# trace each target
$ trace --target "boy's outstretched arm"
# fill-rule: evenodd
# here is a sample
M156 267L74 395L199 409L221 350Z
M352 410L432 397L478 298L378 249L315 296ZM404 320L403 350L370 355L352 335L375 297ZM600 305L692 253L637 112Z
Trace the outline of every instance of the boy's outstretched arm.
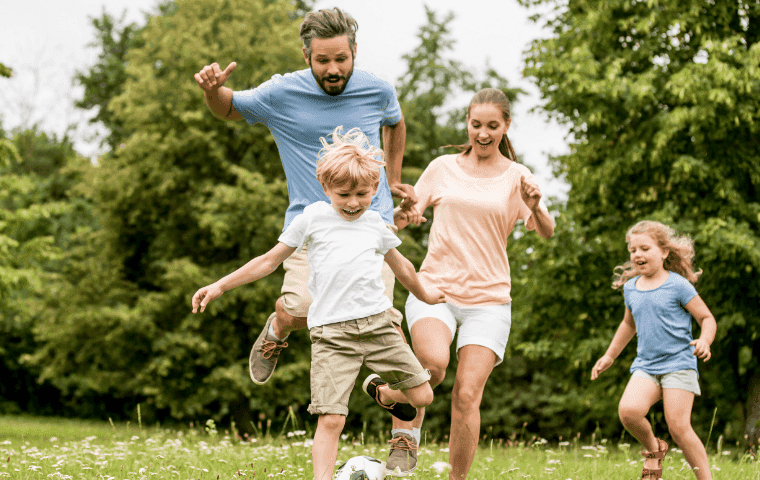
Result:
M592 369L591 376L591 380L598 378L601 373L609 368L625 347L630 341L636 333L636 326L630 309L626 308L624 318L617 330L606 352L596 363Z
M241 285L255 281L270 274L287 258L295 251L295 247L291 247L279 241L277 245L264 254L254 258L243 266L214 283L201 288L196 292L192 298L193 313L196 313L199 307L202 313L205 309L206 305L212 300L216 299L226 291Z
M717 324L715 319L711 312L698 294L685 305L686 310L695 318L701 329L700 337L689 343L695 346L693 355L703 359L706 363L711 357L711 352L710 347L715 337L717 330Z
M394 248L386 252L385 259L396 277L409 292L422 301L431 305L445 302L445 298L442 292L435 288L424 289L418 280L417 273L411 262L402 255Z

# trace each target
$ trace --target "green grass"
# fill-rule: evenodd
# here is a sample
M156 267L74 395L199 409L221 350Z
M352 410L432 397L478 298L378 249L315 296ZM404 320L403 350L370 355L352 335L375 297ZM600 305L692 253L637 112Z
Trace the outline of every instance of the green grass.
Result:
M226 432L217 432L213 424L182 430L162 429L158 427L142 428L138 425L99 423L72 420L0 416L0 479L96 479L100 480L201 479L312 479L310 439L305 438L305 432L291 432L279 438L258 438L248 442L237 441ZM637 445L611 445L605 440L592 445L578 440L553 445L543 440L527 442L500 442L486 439L481 445L470 473L470 479L486 480L491 479L633 479L639 477L642 464ZM760 463L749 455L727 450L716 453L714 446L709 457L715 479L760 480ZM447 478L447 471L437 472L433 467L434 462L447 462L447 445L425 442L420 446L418 467L413 479ZM384 460L387 456L386 445L375 440L364 442L344 435L338 457L342 461L357 455L367 455ZM679 450L673 447L665 462L665 479L694 479Z

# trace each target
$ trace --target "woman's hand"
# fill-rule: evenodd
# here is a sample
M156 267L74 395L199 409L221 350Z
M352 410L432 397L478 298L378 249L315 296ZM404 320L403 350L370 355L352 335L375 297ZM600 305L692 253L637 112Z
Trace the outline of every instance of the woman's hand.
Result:
M521 178L520 191L523 202L526 204L531 211L535 211L539 207L539 202L542 196L540 189L533 176L528 177L522 176Z

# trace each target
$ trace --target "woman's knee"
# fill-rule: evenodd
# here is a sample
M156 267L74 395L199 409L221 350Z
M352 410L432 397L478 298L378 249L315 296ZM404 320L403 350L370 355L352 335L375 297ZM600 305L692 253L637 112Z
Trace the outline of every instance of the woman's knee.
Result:
M457 411L464 411L470 409L479 409L483 392L474 385L464 383L466 384L456 384L452 392L452 408Z
M431 377L429 381L431 387L435 387L441 384L445 377L446 373L447 365L428 365L427 367L430 373Z

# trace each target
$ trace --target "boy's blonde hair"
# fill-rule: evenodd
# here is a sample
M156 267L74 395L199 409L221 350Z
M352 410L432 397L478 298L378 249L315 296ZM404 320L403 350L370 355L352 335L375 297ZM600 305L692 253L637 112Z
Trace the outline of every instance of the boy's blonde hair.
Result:
M626 234L626 242L630 244L630 237L634 234L648 234L662 250L668 251L668 255L662 264L666 270L677 273L692 283L696 282L702 271L694 272L692 264L695 253L692 239L684 235L677 235L673 229L659 222L653 221L641 221L631 227ZM625 284L627 280L636 276L634 263L630 260L623 265L615 267L615 278L613 282L613 288L618 288Z
M328 142L324 137L319 138L324 148L320 150L316 173L318 181L325 187L329 188L346 185L353 188L361 184L367 184L374 188L379 185L380 175L380 169L386 164L381 160L377 160L376 156L382 157L384 153L381 149L371 145L367 136L358 128L351 129L344 136L342 132L343 126L338 126L331 135L332 143Z

